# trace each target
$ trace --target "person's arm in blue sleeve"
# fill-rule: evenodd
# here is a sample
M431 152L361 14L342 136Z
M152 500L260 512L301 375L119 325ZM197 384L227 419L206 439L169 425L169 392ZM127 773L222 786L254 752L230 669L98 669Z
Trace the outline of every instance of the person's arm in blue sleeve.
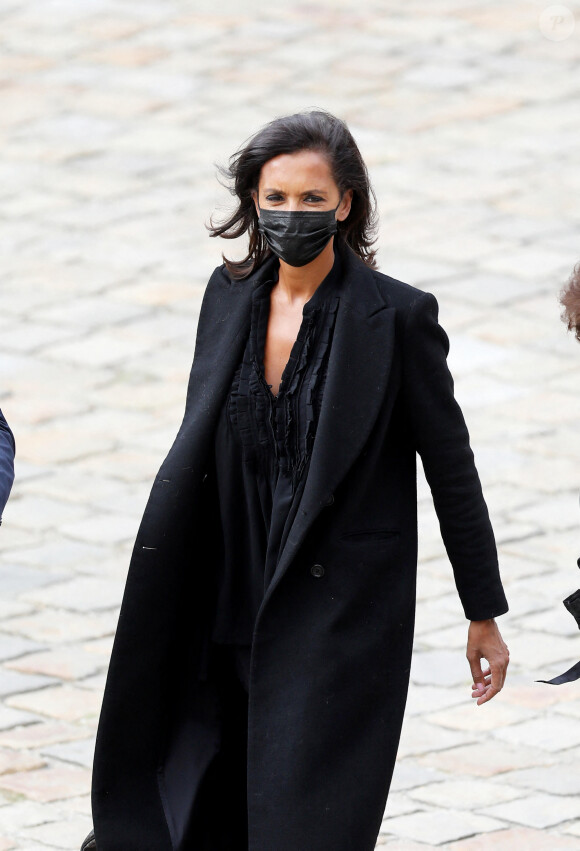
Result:
M0 409L0 525L2 521L2 514L11 490L14 478L14 469L15 443L13 435Z

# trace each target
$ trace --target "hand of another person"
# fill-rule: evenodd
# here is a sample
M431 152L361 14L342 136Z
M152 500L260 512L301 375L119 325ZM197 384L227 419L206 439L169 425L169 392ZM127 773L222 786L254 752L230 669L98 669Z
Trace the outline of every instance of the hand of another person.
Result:
M478 621L471 621L469 626L466 656L468 660L473 678L472 693L472 698L477 698L477 704L480 705L492 699L503 687L509 662L509 651L502 637L494 619ZM489 667L483 670L481 663L482 658L488 661Z

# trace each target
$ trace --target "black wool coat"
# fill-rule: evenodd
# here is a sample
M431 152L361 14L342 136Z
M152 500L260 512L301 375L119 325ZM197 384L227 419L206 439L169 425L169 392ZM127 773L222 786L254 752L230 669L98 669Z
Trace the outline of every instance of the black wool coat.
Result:
M248 830L250 851L372 851L378 834L392 774L406 700L413 635L417 552L416 509L416 451L421 454L466 617L478 620L500 615L508 609L499 576L495 543L463 417L454 397L452 380L446 364L448 340L438 323L435 297L366 267L347 246L341 245L344 278L321 412L306 485L256 621L251 656L248 734ZM252 288L272 272L273 258L248 278L236 283L222 267L213 272L203 301L183 423L153 485L133 551L100 718L93 774L93 811L98 851L197 851L205 846L193 841L200 809L196 805L197 779L216 753L216 697L202 664L214 597L214 566L220 543L210 471L215 423L248 335ZM223 817L228 818L228 800L223 801Z

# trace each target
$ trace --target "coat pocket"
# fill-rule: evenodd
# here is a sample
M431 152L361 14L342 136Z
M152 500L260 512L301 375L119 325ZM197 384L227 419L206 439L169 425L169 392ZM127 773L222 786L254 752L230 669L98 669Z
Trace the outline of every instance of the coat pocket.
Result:
M340 536L340 540L344 542L362 543L366 541L373 542L389 540L400 536L399 530L379 528L374 529L354 530L355 531L343 532Z

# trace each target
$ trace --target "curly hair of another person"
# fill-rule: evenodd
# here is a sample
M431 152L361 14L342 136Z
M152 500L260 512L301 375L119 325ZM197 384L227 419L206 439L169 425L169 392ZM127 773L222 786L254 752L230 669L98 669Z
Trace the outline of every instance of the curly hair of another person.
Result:
M562 315L562 319L566 324L569 331L573 331L577 340L580 341L580 262L577 263L571 276L568 282L561 292L559 300L564 309Z

